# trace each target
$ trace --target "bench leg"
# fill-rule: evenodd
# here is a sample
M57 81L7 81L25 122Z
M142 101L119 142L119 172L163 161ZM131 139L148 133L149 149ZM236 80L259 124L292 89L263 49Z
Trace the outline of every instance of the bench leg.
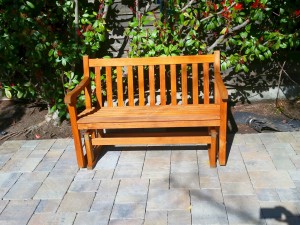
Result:
M226 126L221 126L219 130L219 165L225 166L227 161L227 157L226 144Z
M83 147L82 145L80 131L78 130L74 130L73 132L73 136L75 148L76 155L77 159L77 163L79 168L85 168L86 166L86 158L83 152Z
M211 141L211 145L210 143L208 151L209 157L210 167L216 167L216 163L217 147L217 133L215 129L210 129Z
M93 169L98 160L99 154L100 156L99 152L101 151L102 147L103 146L99 146L95 147L92 145L92 139L96 137L96 131L88 130L84 135L85 144L87 156L87 168L89 169ZM101 131L100 134L101 136Z

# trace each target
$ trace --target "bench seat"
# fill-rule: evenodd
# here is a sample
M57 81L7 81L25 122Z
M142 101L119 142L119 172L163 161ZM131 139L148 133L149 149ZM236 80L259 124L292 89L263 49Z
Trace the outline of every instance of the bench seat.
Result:
M104 107L98 110L94 108L90 110L86 110L81 113L77 122L78 126L78 129L105 129L136 128L156 128L179 127L199 127L220 126L220 107L217 105L177 105L173 106L169 105L161 106L150 107L146 106L138 107L133 106L117 107Z

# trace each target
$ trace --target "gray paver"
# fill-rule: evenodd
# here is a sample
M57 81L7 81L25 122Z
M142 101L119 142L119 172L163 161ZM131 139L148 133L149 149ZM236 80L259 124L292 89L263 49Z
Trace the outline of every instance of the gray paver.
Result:
M221 183L223 195L254 195L254 191L252 186L250 182L224 182L222 183Z
M68 192L95 192L97 191L100 184L100 180L74 180L69 188Z
M100 212L84 212L78 213L77 217L76 215L76 221L75 219L74 225L107 225L109 221L109 216L111 216L107 213L99 211Z
M195 189L200 188L200 184L199 177L198 173L172 173L170 176L170 188L176 188L191 189Z
M76 215L75 213L45 213L41 214L34 214L30 220L28 224L29 225L39 225L43 224L60 225L72 225L75 219Z
M221 187L220 181L218 177L210 177L206 176L208 177L200 177L200 188L203 189L220 189Z
M145 216L145 220L144 225L167 225L168 223L168 218L167 211L147 211Z
M236 196L233 195L229 196L224 196L224 200L228 216L229 225L230 224L254 224L252 225L266 224L264 218L261 218L260 209L260 205L258 200L256 196L252 195L253 196Z
M19 201L10 201L6 207L3 211L0 216L0 224L20 225L27 224L39 202L40 201L32 200L21 201L17 200Z
M255 189L255 192L260 202L261 201L280 201L278 194L279 193L277 193L275 188L271 189L273 188L267 189L268 188L263 189L265 188L261 188L259 189Z
M7 205L9 202L8 200L0 200L0 215L1 213Z
M144 224L144 220L142 219L124 219L126 220L122 219L112 219L109 221L109 225L142 225Z
M59 208L58 207L58 212L86 212L90 209L95 196L95 193L91 192L83 192L79 194L75 192L69 192L71 193L67 193L64 197Z
M9 191L3 198L5 200L28 200L33 198L40 186L41 186L42 182L23 181L18 181Z
M222 189L196 189L194 190L190 190L191 201L192 205L195 205L195 203L197 204L198 202L207 201L212 202L216 202L223 203L223 196L221 190Z
M144 219L145 215L145 204L141 203L116 203L118 204L114 204L111 215L110 219Z
M148 210L187 210L190 206L190 198L189 193L187 190L183 189L172 189L168 190L160 189L155 189L151 190L150 188L148 196L147 209Z
M296 188L289 188L279 189L280 188L276 189L277 192L281 201L284 202L299 202L300 204L300 194Z
M61 202L61 200L59 199L47 199L45 200L41 200L37 207L35 211L35 214L41 213L45 214L43 213L55 213L57 210Z
M191 224L191 214L189 210L175 210L177 211L172 211L168 212L168 224L171 225L178 225L187 224Z
M295 188L295 185L288 173L289 172L283 171L250 171L249 174L252 183L254 188Z

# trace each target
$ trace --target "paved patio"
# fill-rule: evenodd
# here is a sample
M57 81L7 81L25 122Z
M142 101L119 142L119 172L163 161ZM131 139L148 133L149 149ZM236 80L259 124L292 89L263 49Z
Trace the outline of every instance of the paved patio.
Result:
M229 144L230 148L229 160L226 167L209 168L206 146L111 147L99 162L94 170L78 169L75 158L73 143L71 139L36 140L28 141L7 141L0 146L0 224L18 225L27 224L33 225L50 224L74 224L79 225L108 224L113 225L126 224L131 225L142 224L146 225L163 224L177 225L242 224L264 224L273 225L282 224L295 225L300 223L300 132L292 133L236 134Z

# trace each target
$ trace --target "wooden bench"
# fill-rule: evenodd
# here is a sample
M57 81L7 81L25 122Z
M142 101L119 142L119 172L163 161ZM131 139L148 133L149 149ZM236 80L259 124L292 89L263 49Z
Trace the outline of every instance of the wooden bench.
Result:
M227 117L227 105L228 95L220 74L220 52L215 50L214 54L207 55L137 58L89 59L87 55L83 57L84 77L78 86L66 95L65 102L68 106L77 159L79 167L93 168L97 160L101 147L107 145L133 145L142 144L147 145L160 144L208 144L208 150L210 166L215 168L217 157L220 165L226 165L226 139ZM86 109L78 114L76 108L77 98L84 90ZM84 131L85 153L81 141L83 130ZM145 133L135 129L147 130ZM92 81L95 86L91 87Z

